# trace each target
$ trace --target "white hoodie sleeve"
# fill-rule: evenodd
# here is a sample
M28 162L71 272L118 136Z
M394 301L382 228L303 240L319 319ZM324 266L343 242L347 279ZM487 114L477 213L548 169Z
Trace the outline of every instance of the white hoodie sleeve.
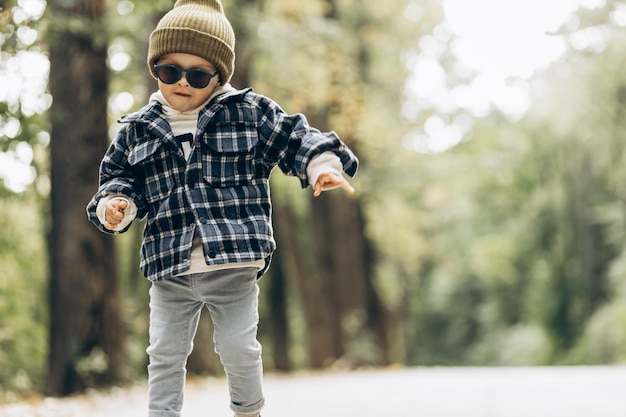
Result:
M314 187L319 176L323 173L335 173L342 176L343 166L339 157L334 152L326 151L312 158L307 167L307 173L310 185Z
M97 206L96 213L101 224L104 225L105 223L105 208L106 204L115 199L121 200L127 202L127 207L124 211L125 216L124 217L114 230L122 230L128 226L135 218L137 214L137 207L134 201L130 198L124 195L109 195L100 199Z

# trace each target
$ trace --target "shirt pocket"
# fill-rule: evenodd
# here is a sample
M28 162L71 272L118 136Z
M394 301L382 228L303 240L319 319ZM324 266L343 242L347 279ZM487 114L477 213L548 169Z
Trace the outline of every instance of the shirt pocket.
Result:
M175 176L177 171L174 165L171 153L163 143L162 141L150 141L152 142L143 143L136 145L130 152L128 158L129 164L142 173L145 179L144 184L144 196L147 203L154 203L165 199L170 196L172 191L176 185Z
M254 181L256 177L256 163L255 159L256 149L259 142L258 135L255 124L250 122L217 122L211 131L207 132L203 135L207 152L202 152L202 170L205 181L213 187L220 188L247 185Z

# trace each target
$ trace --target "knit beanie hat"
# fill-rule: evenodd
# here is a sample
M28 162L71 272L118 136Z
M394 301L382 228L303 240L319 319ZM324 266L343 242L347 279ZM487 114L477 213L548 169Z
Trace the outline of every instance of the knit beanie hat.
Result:
M212 63L219 72L222 86L229 82L233 74L235 56L234 52L235 40L234 32L230 23L226 17L220 0L178 0L173 7L160 21L150 37L148 51L148 64L153 77L157 78L154 66L159 58L169 53L184 53L196 55Z

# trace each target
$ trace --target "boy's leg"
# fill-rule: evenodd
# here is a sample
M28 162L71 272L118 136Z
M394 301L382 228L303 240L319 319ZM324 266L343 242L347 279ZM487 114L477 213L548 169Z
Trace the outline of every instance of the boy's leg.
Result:
M227 376L231 401L231 409L237 413L254 414L263 408L264 402L262 385L263 373L260 344L257 340L258 314L258 303L257 268L241 268L239 269L227 269L206 274L202 286L203 301L205 301L212 317L214 329L215 350L219 355ZM199 288L201 283L197 282Z
M147 350L150 361L148 367L149 399L149 417L179 417L182 406L185 382L187 358L192 350L193 338L196 332L203 303L197 299L197 295L192 290L190 277L184 276L153 283L150 292L150 345Z

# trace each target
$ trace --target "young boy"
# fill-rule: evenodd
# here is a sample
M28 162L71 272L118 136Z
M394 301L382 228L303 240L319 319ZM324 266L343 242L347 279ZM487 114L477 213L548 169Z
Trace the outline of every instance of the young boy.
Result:
M213 320L215 347L227 375L232 409L236 416L258 416L263 405L261 347L257 340L258 310L258 280L266 270L275 247L271 222L271 211L268 178L276 165L286 174L298 177L303 188L312 185L315 197L328 188L342 187L349 195L355 192L343 175L344 171L352 177L357 171L358 160L333 132L323 133L309 126L303 115L286 115L274 101L248 90L236 90L229 84L234 68L234 33L219 0L180 0L161 20L150 37L147 63L160 88L140 111L120 119L124 125L101 161L99 189L87 206L89 218L101 231L115 234L125 232L134 218L147 218L141 252L141 270L152 283L150 292L149 417L178 417L181 411L187 361L202 307L207 306Z

